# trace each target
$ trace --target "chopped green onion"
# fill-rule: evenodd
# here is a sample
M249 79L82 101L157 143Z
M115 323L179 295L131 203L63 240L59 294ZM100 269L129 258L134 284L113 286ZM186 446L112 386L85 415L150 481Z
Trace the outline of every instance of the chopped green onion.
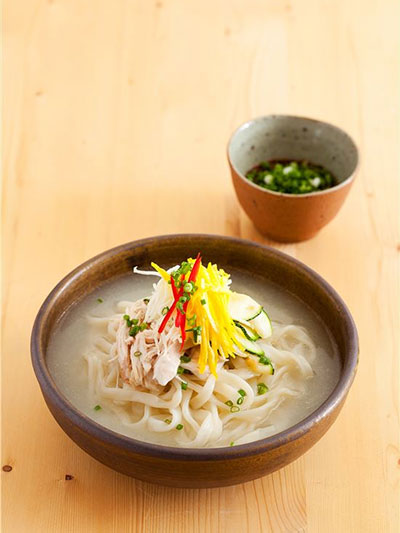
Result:
M193 317L187 318L187 320L186 320L188 325L190 326L194 326L196 321L196 315L191 316Z
M126 322L127 327L131 328L129 332L129 335L134 336L139 332L140 328L141 327L137 326L139 322L139 320L134 318L130 318L129 315L125 314L124 316L123 314L123 318Z
M135 337L139 331L140 330L139 326L135 325L134 326L130 328L129 333L130 336Z
M201 299L201 301L200 301L202 305L206 305L206 303L207 303L205 299Z
M226 405L230 407L233 406L233 402L230 400L229 400L225 402Z
M171 424L172 420L167 418L168 419L166 419L163 421L167 424Z
M98 411L102 409L100 405L96 405L94 408L95 411Z
M143 302L147 305L149 303L150 299L149 298L145 298L144 300L143 298Z
M231 447L234 446L234 441L231 441L230 444Z
M187 382L181 382L181 389L183 390L187 390L188 384Z
M184 355L180 357L180 361L184 363L187 363L191 361L191 357L187 355Z
M238 406L232 405L234 406L230 407L230 412L235 413L240 411L240 408Z
M134 354L135 357L140 357L142 354L142 352L138 350L139 351L135 351Z
M139 327L140 331L145 331L143 330L147 329L148 325L146 322L143 322Z
M258 383L257 386L257 394L260 395L264 394L269 390L267 386L263 383Z
M167 306L166 306L162 309L161 313L164 317L167 314L170 308Z
M260 356L259 359L260 364L267 365L269 365L271 368L271 373L273 376L274 372L274 368L271 361L268 357L264 356Z
M188 369L184 369L183 374L187 374L192 375L193 373Z
M186 292L191 293L193 289L194 284L191 282L187 282L186 284L185 282L184 288L184 292Z
M181 276L186 274L190 271L192 267L189 262L185 261L183 261L178 269L174 271L171 275L174 279L177 288L181 286Z
M180 431L181 430L183 429L183 425L182 424L178 424L176 427L176 429Z
M98 304L99 303L103 303L105 301L100 297L98 298L97 299Z
M186 332L193 332L193 339L196 344L198 341L199 336L201 336L201 326L197 326L186 330Z
M239 405L243 404L244 399L241 395L241 397L239 397L236 403Z
M184 370L183 367L179 366L178 365L177 373L178 375L183 374Z
M242 389L239 389L238 392L239 395L243 397L246 396L246 392Z
M326 189L335 185L335 180L332 174L326 169L319 165L312 164L308 161L271 161L269 162L263 162L249 170L246 174L247 179L259 186L269 190L292 194L303 194Z

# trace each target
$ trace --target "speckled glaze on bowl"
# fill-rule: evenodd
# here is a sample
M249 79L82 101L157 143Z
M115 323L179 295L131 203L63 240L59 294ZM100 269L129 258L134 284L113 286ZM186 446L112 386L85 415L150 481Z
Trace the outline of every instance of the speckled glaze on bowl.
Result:
M350 136L339 128L328 123L303 117L280 115L271 115L251 120L240 126L233 134L228 145L228 158L234 187L241 206L260 232L274 240L282 242L295 242L310 239L336 215L343 203L353 182L358 163L358 150ZM280 160L307 160L320 165L331 171L339 183L335 186L326 190L302 195L283 194L268 190L252 183L244 177L246 172L263 161Z
M97 460L119 472L149 482L176 487L213 487L231 485L251 480L273 472L299 457L321 438L338 416L354 378L358 359L358 344L356 328L347 307L338 295L320 276L298 261L274 249L242 240L225 237L195 234L155 237L126 244L100 254L78 267L61 281L48 296L38 313L31 336L31 350L33 367L47 405L59 425L76 444ZM152 260L163 266L171 266L181 262L184 258L196 255L200 250L205 262L212 261L227 270L236 270L248 276L274 283L303 301L322 321L337 346L342 362L339 382L327 400L307 418L277 435L250 443L227 448L212 448L196 449L168 447L142 442L117 433L100 425L80 412L61 394L47 367L47 350L50 337L59 326L61 317L78 301L108 282L131 272L134 265L148 269Z

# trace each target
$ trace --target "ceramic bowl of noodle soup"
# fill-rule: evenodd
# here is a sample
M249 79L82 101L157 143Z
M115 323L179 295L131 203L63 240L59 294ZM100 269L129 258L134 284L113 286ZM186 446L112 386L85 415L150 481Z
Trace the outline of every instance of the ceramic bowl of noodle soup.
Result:
M31 348L33 367L47 405L59 425L74 442L94 458L117 471L144 481L175 487L212 487L236 484L269 474L299 457L319 440L338 416L354 378L358 359L357 331L350 312L335 290L316 273L298 261L272 248L234 238L195 234L162 236L132 242L102 253L76 268L53 289L39 310L32 333Z

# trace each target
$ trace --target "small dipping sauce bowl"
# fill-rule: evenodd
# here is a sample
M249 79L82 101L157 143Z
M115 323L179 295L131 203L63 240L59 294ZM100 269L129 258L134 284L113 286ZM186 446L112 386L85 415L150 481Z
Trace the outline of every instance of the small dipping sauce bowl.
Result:
M259 231L273 240L281 242L296 242L309 239L316 235L320 229L333 219L341 207L351 187L358 164L358 150L352 138L345 132L332 124L308 118L284 115L270 115L253 119L240 126L233 134L228 145L228 158L234 187L240 204ZM307 161L323 167L333 174L336 184L328 189L302 194L291 194L272 191L256 185L246 178L246 172L264 161Z

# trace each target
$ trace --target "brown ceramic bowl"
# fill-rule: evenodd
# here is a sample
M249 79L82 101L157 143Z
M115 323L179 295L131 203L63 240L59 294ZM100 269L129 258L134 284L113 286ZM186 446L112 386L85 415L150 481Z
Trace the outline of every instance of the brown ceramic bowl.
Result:
M240 203L246 213L260 232L274 240L282 242L295 242L309 239L334 218L345 200L353 181L358 162L358 152L355 143L344 131L328 123L301 117L281 115L270 115L252 120L239 127L231 137L228 147L228 158L234 187ZM307 160L323 166L335 176L338 184L326 190L300 195L278 193L262 188L245 178L246 172L261 162L270 160Z
M32 331L31 348L33 367L47 405L59 425L75 443L97 460L117 471L145 481L177 487L212 487L236 484L266 475L286 465L300 456L321 438L338 416L355 376L358 354L357 332L352 317L338 294L317 274L301 263L274 249L238 239L208 235L173 235L151 238L126 244L105 252L84 263L69 274L52 290L39 311ZM316 411L299 423L274 436L235 447L195 449L168 447L142 442L114 432L98 424L81 413L61 394L48 369L46 359L49 339L59 326L60 318L80 299L85 297L108 281L131 272L133 265L148 268L152 260L164 266L177 264L184 258L196 255L200 249L205 261L214 261L228 270L238 271L250 277L257 276L269 283L273 282L301 300L321 319L337 345L342 361L342 367L339 382L329 397Z

